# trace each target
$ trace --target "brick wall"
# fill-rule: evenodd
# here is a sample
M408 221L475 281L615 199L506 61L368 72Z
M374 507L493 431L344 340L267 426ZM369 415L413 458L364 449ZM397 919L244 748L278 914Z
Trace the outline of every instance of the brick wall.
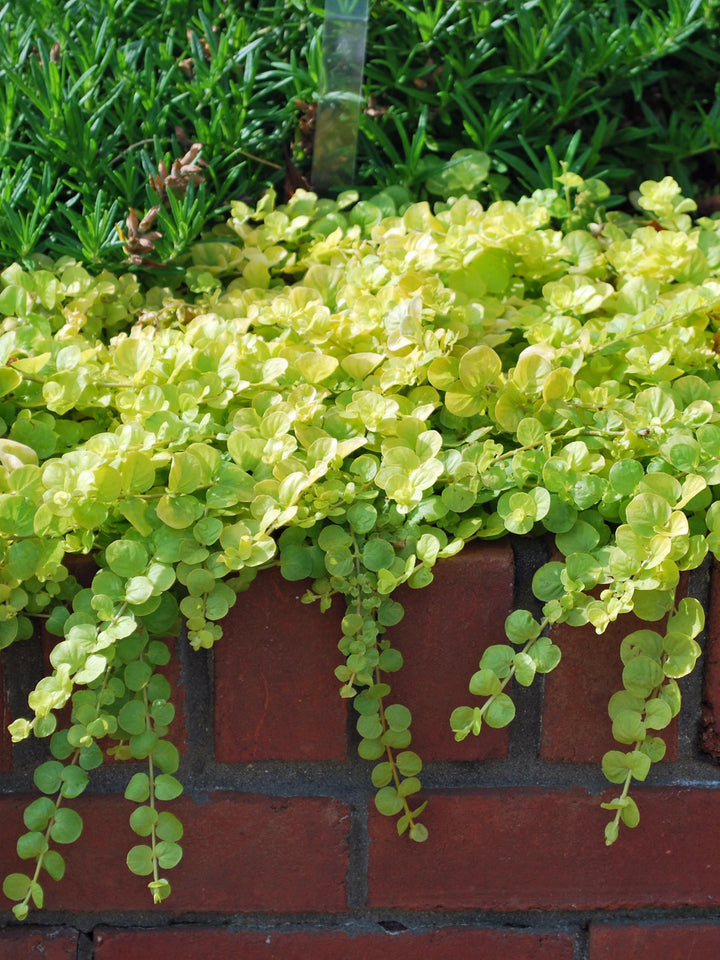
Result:
M670 760L654 768L648 783L635 789L643 820L611 849L604 847L602 798L613 793L600 773L598 759L612 743L605 711L608 696L619 686L618 643L631 620L598 637L591 631L556 631L565 659L543 684L515 691L519 717L509 729L455 744L446 719L454 706L471 701L466 685L485 645L503 640L502 623L514 603L528 604L530 574L546 558L542 541L478 545L439 565L431 588L402 593L407 617L393 632L407 664L395 680L395 696L414 712L413 747L424 757L429 841L418 846L396 836L395 823L375 813L368 765L356 756L353 712L338 698L333 674L340 610L324 614L298 602L302 588L268 572L240 599L212 656L178 646L176 676L184 797L175 805L186 826L183 863L169 874L174 896L158 907L149 906L145 880L126 873L124 855L134 841L122 792L129 773L117 763L97 772L91 797L76 802L86 822L83 838L67 850L67 877L59 884L47 880L45 911L18 926L9 911L0 915L0 960L203 960L214 957L248 960L415 960L675 960L716 960L720 953L720 781L715 757L720 756L720 571L693 573L687 590L707 604L709 614L703 672L682 681L685 706L670 735ZM14 848L41 743L14 748L0 735L0 873L18 869ZM0 712L21 710L20 676L27 688L41 668L41 651L28 643L4 651L5 696ZM593 672L582 668L592 645Z

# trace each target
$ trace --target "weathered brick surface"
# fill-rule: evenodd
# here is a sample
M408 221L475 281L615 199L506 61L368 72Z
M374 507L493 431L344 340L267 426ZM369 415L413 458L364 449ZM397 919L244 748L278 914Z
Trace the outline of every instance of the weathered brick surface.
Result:
M248 592L242 595L223 623L224 637L215 647L215 750L217 759L226 762L248 762L274 759L303 760L344 760L347 755L346 726L346 706L339 696L339 684L333 670L343 659L336 646L341 636L339 622L344 614L338 597L330 611L321 614L318 605L302 605L299 600L307 585L285 582L277 570L261 573Z
M689 920L670 924L665 922L620 924L592 923L590 930L589 960L676 960L717 960L720 955L720 923L697 922Z
M720 564L716 561L712 568L710 602L706 626L707 638L704 660L704 694L703 727L701 738L702 750L714 757L720 757Z
M12 770L12 747L9 734L7 728L12 719L7 704L7 700L5 692L5 684L2 663L2 659L0 656L0 724L2 725L0 731L0 773L5 773Z
M634 794L640 806L642 821L634 831L625 830L614 847L605 848L603 830L608 814L598 807L599 798L580 789L492 789L431 794L423 819L431 833L427 843L398 845L394 824L377 814L372 820L369 871L369 902L376 907L398 907L408 909L560 910L695 906L708 907L720 905L720 831L707 828L720 818L719 791L663 788L635 789Z
M329 799L301 797L286 798L218 792L194 802L184 798L169 806L185 824L183 863L168 873L174 894L163 908L173 913L269 911L273 912L342 911L346 904L348 810L341 802ZM131 832L127 819L134 806L118 797L94 796L73 803L86 821L82 838L64 850L68 867L63 882L46 881L46 908L86 913L143 910L152 908L146 878L131 876L124 865L128 848L141 841ZM0 848L0 875L23 869L14 852L14 840L22 830L22 811L28 798L0 797L0 815L4 835L14 839Z
M401 672L388 678L393 688L390 700L405 704L413 714L413 748L426 760L470 760L506 756L508 731L485 728L480 737L472 737L456 744L449 725L450 714L457 706L480 704L480 700L469 693L468 684L485 648L491 644L506 642L503 622L512 609L513 591L513 554L508 543L483 543L469 546L456 556L438 563L434 569L435 579L429 587L418 590L403 587L395 596L405 607L405 618L388 633L405 658Z
M78 939L78 932L58 927L52 927L41 929L0 929L0 957L4 960L76 960Z
M199 930L186 927L172 930L134 931L103 929L95 933L96 960L178 960L205 960L209 957L240 957L245 960L376 960L473 960L497 958L504 960L572 960L574 940L566 934L488 929L439 929L429 933L367 934L352 937L340 931L279 933L236 932L217 928Z

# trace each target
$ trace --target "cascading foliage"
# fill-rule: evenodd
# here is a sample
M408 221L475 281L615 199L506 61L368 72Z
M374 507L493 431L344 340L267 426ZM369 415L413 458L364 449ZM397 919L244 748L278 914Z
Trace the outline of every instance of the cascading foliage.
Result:
M171 893L165 873L181 860L183 825L164 805L180 794L178 751L167 736L174 713L162 667L171 656L166 642L184 620L192 647L208 648L221 637L223 616L261 568L277 564L288 581L312 580L302 600L327 608L338 594L345 606L336 672L340 695L354 701L362 756L372 761L377 809L397 818L398 832L422 842L421 759L411 748L410 711L392 699L391 674L403 666L391 634L404 612L392 593L402 582L420 588L432 582L434 564L473 539L550 532L557 550L532 581L541 615L518 609L506 620L507 643L487 648L469 685L473 705L459 705L449 720L457 740L513 720L510 680L526 686L560 662L553 624L593 625L598 632L629 610L648 624L622 641L623 685L608 710L619 749L606 753L602 770L620 792L609 804L608 844L640 818L628 788L664 756L662 732L681 707L678 681L695 666L704 616L696 599L675 600L679 575L720 549L720 379L718 372L720 289L720 220L690 218L694 206L671 179L641 184L638 216L603 211L607 187L564 172L555 189L487 207L468 197L411 205L401 190L390 189L362 203L350 192L331 202L300 190L281 208L270 191L254 210L235 202L230 221L195 246L172 286L142 289L134 276L92 275L68 259L10 266L0 274L0 534L0 647L28 638L38 618L56 638L45 677L29 695L29 716L11 723L12 739L49 738L51 757L34 774L41 795L28 806L17 852L30 869L7 876L3 889L19 919L43 904L43 871L58 881L65 869L59 848L80 836L83 822L72 806L105 756L145 763L129 780L130 822L139 840L126 857L131 872L147 877L156 903ZM93 557L93 570L82 585L71 572L80 554Z

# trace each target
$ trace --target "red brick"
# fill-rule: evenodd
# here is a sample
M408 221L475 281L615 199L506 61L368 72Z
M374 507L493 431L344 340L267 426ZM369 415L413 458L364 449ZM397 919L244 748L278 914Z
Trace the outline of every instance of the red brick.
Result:
M578 628L562 624L553 628L552 639L561 649L562 661L545 679L540 756L545 760L578 763L599 763L605 752L619 747L612 735L612 726L607 710L610 697L622 688L622 662L620 658L620 645L625 636L636 630L648 628L662 630L664 626L642 622L632 615L623 615L599 636L590 625ZM658 732L668 745L665 760L670 761L677 758L677 724L674 720L665 730Z
M342 760L347 758L346 708L333 670L343 659L336 646L341 636L340 620L344 614L341 597L336 599L331 610L323 614L317 605L302 605L299 600L307 585L285 581L276 569L261 574L223 621L224 637L214 648L215 678L215 756L221 762L249 762L274 759L307 760Z
M413 748L426 760L475 760L492 757L504 757L507 753L507 730L484 729L479 737L470 737L460 743L455 742L449 723L450 714L457 706L481 704L481 700L468 693L468 684L485 648L491 644L506 643L504 621L512 609L514 565L511 546L507 542L473 544L454 557L439 561L434 569L435 579L429 587L418 590L403 587L394 596L405 607L405 618L387 634L403 654L404 665L401 671L386 678L393 688L389 701L405 704L412 712Z
M716 561L712 568L710 602L708 614L706 647L704 657L704 690L703 727L701 737L701 746L704 751L714 757L720 757L720 564Z
M535 909L569 910L693 906L711 908L720 904L720 833L714 827L720 817L720 789L638 788L633 791L643 818L636 830L624 830L614 847L605 848L603 830L610 813L599 808L599 799L576 786L570 789L511 788L431 794L423 819L430 831L430 839L421 845L398 839L393 820L372 814L369 866L369 904L379 908L520 910Z
M624 960L677 960L716 960L720 955L720 924L688 921L671 924L616 924L592 923L590 929L590 960L616 960L620 957Z
M174 895L159 908L173 913L270 911L275 912L321 911L336 912L346 909L345 881L347 868L346 838L349 827L348 809L338 801L316 797L276 797L218 792L193 801L185 797L167 806L185 823L183 862L167 873ZM61 882L46 881L46 909L81 912L122 911L153 909L146 879L129 874L124 861L129 847L141 841L131 831L127 819L134 806L119 797L96 795L72 803L86 821L83 836L72 846L62 849L67 861L67 873ZM15 840L22 827L22 810L29 797L0 797L0 812L4 841L0 849L0 875L24 869L15 854Z
M75 960L76 956L78 940L77 932L60 928L24 929L0 929L0 955L3 960Z
M4 679L2 664L2 660L0 657L0 773L5 772L10 772L13 767L11 739L7 728L12 719L8 708L7 699L5 692Z
M498 957L508 960L571 960L573 953L573 939L565 934L487 929L439 929L423 934L404 932L394 935L383 933L353 936L337 931L283 933L237 932L217 928L200 930L189 928L167 930L138 930L100 929L95 936L95 960L177 960L205 960L209 957L240 957L244 960L363 960L381 957L385 960L474 960Z

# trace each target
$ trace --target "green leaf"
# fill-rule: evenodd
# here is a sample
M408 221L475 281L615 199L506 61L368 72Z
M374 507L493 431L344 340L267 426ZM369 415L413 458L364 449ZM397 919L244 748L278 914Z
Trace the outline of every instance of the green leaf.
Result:
M372 771L371 778L373 784L377 789L389 785L393 778L393 767L391 763L387 761L376 764Z
M492 697L485 712L485 721L490 727L497 728L505 727L514 719L515 713L515 705L509 696L504 693L500 693Z
M649 729L653 729L657 730L664 729L671 722L673 715L670 705L664 700L660 698L655 698L648 701L645 707L645 726Z
M486 648L482 655L480 662L481 674L485 671L490 671L498 677L503 679L509 675L514 658L516 652L509 645L501 644L493 644ZM471 692L475 693L475 689L471 689ZM482 682L478 678L477 683Z
M362 739L358 746L358 753L364 760L376 760L385 755L386 750L384 745L380 739Z
M646 733L646 725L643 721L643 717L641 713L628 710L617 712L613 719L612 732L614 739L621 743L630 744L644 740Z
M137 803L144 803L150 797L150 787L149 778L146 773L139 772L133 775L126 788L124 794L125 799L133 801Z
M130 814L130 825L133 831L140 836L145 837L150 835L158 820L158 814L156 810L149 806L139 806Z
M415 753L411 751L402 751L396 757L396 762L401 775L407 777L416 776L422 769L423 764L421 758Z
M561 653L560 649L557 645L553 644L549 637L540 637L526 651L528 655L534 662L539 673L549 673L558 665L561 659Z
M390 729L396 731L404 731L410 726L412 718L411 713L406 707L398 704L392 704L385 709L385 721Z
M381 652L378 665L380 670L387 672L397 672L403 667L403 659L402 655L399 651L392 648L387 648Z
M505 634L512 643L523 644L528 640L538 637L540 632L540 625L530 613L528 610L515 610L505 619Z
M398 788L398 792L401 797L406 797L411 796L419 792L422 788L420 780L416 777L407 777L406 779L402 780Z
M59 791L63 781L62 779L64 770L63 764L58 761L47 761L36 768L33 777L34 782L37 788L42 792L46 794L54 794Z
M412 738L409 730L405 729L400 730L396 729L390 729L385 731L381 739L382 744L395 750L403 750L409 746Z
M21 873L11 873L5 877L3 884L3 892L6 897L11 900L23 900L28 893L32 882L30 877Z
M374 740L381 737L384 729L380 719L376 716L362 716L358 718L356 726L359 734L364 738Z
M56 813L54 821L50 833L51 838L57 843L66 844L74 842L82 834L83 824L81 816L75 811L66 807L62 807Z
M22 859L34 859L46 852L48 848L48 844L44 833L37 831L22 834L18 839L17 844L17 854Z
M662 533L669 523L672 511L670 504L661 497L650 493L642 493L632 499L626 509L626 521L639 536L649 538L658 533Z
M395 557L395 551L391 544L381 538L376 537L366 542L363 549L362 558L363 565L369 570L376 572L390 567Z
M144 732L146 728L146 709L143 701L139 700L129 700L120 710L118 716L118 722L121 728L128 734L132 736L138 735Z
M181 846L174 842L170 841L162 841L156 845L156 854L158 858L159 866L164 869L170 869L176 866L182 858L183 852Z
M680 633L673 633L669 632L663 640L663 649L665 656L662 669L667 677L678 678L688 675L693 669L697 660L701 653L701 649L698 643L690 637Z
M404 806L403 799L394 787L390 786L386 786L379 789L375 796L375 803L376 807L380 813L386 816L393 816L401 812Z
M176 778L168 774L159 774L155 780L155 793L158 800L165 801L172 800L178 797L183 791L183 786Z
M644 699L649 697L655 689L660 686L664 678L663 668L653 659L647 656L641 655L636 657L624 666L622 677L624 687L632 694Z
M136 845L131 848L127 855L126 860L128 868L133 874L141 876L146 876L153 873L154 865L153 853L151 847L144 845Z
M116 540L109 544L105 551L106 560L111 570L121 577L128 578L140 573L146 568L148 561L148 554L144 546L137 541L125 540Z
M42 863L43 867L54 880L58 881L63 878L65 871L65 861L61 854L53 850L49 850L44 855Z
M26 827L32 831L44 831L55 813L57 808L54 802L47 797L40 797L31 803L24 811L23 818Z
M141 690L148 684L153 672L150 664L140 660L136 660L129 663L124 670L123 680L127 688L133 692L137 692ZM144 711L144 705L138 701L134 701L142 705ZM130 732L138 732L136 731L127 731Z
M532 581L532 589L535 596L543 602L558 599L564 595L565 591L561 576L565 568L565 564L555 561L547 563L536 572Z
M530 686L535 678L537 668L534 660L526 653L520 652L515 654L513 661L515 672L514 676L516 681L522 686Z
M496 673L490 669L481 669L473 674L469 682L469 691L476 696L493 696L499 694L502 689L502 684Z
M162 841L175 842L182 838L184 831L181 821L173 814L167 811L161 811L158 817L156 828L157 835Z
M179 767L180 760L178 748L172 742L165 740L158 740L152 751L152 756L154 761L163 773L171 774L176 772ZM171 707L168 703L166 706Z
M89 779L85 770L78 766L68 766L63 769L62 777L63 783L61 789L61 793L63 797L72 799L82 794L88 785Z

